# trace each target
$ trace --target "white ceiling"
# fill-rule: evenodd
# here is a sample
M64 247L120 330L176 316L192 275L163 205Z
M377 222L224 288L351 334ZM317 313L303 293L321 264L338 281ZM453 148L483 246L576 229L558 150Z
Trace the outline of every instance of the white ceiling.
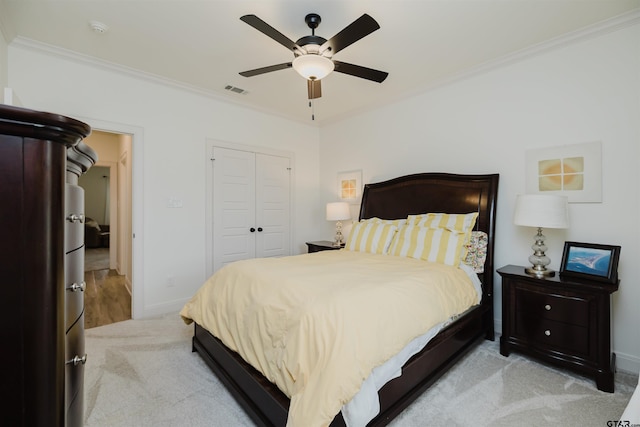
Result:
M243 14L255 14L294 41L311 32L303 20L307 13L317 13L323 18L316 34L328 39L366 12L378 21L380 29L336 54L334 59L389 72L389 77L381 84L334 72L322 81L323 96L314 104L316 124L327 123L419 93L479 69L538 50L596 27L606 26L611 22L638 20L640 0L446 0L326 1L160 0L0 0L0 27L8 42L45 44L49 47L66 50L172 81L209 95L312 124L305 82L292 68L249 78L238 75L240 71L291 61L294 57L290 51L240 20ZM109 29L104 35L93 32L88 24L93 19L108 25ZM232 85L249 91L243 95L225 91L225 85Z

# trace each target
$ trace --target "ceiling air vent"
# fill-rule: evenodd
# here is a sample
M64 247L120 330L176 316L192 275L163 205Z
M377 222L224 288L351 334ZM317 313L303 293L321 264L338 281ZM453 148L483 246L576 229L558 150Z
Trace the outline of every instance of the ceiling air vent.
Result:
M230 85L226 85L224 89L235 93L242 94L244 95L248 93L249 92L241 88Z

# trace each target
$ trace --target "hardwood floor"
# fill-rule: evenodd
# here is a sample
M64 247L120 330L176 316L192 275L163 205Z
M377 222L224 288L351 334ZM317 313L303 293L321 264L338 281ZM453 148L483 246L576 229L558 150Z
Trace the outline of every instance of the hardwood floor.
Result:
M105 269L85 271L85 280L86 284L85 295L85 329L86 329L131 319L131 295L125 284L125 277L117 274L116 270Z

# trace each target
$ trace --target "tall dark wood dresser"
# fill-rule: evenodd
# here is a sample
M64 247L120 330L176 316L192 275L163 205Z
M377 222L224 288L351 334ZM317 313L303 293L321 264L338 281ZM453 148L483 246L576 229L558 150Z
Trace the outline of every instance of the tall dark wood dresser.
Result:
M59 115L0 105L0 224L2 228L0 242L1 271L0 306L0 325L2 348L0 359L3 372L0 384L3 425L22 426L81 426L83 422L83 380L86 357L84 350L84 197L82 188L77 186L77 178L97 161L97 154L81 140L90 134L90 127L79 121Z

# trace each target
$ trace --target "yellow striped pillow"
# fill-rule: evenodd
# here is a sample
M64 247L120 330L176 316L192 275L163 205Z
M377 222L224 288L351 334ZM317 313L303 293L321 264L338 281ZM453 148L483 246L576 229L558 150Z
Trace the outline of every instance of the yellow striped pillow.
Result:
M430 228L411 225L406 225L398 231L389 252L391 255L408 257L455 266L459 266L468 236L466 233L445 228Z
M431 228L444 228L464 232L468 232L472 230L475 225L478 216L478 212L471 212L473 213L461 214L433 213L429 213L417 215L409 215L407 219L407 224Z
M397 230L396 225L369 221L362 221L354 225L350 233L345 246L347 250L373 253L378 254L387 254L392 240Z

